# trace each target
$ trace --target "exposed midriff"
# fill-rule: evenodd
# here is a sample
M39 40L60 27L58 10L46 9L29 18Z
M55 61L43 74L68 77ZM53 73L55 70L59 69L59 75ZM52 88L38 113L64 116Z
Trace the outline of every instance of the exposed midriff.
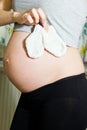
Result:
M25 46L25 39L29 34L25 32L14 32L12 37L8 44L4 57L4 70L6 74L13 84L22 92L27 92L32 91L45 85L56 81L61 79L67 77L74 75L81 74L79 73L84 73L84 66L81 57L80 57L78 49L71 47L67 46L67 51L65 55L61 57L56 57L51 54L45 50L43 55L40 57L35 59L31 59L27 54Z

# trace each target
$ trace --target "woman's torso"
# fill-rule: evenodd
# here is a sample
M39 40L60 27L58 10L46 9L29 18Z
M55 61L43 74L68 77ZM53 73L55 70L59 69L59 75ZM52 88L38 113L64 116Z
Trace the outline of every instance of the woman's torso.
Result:
M5 57L5 70L9 78L15 85L20 91L24 91L26 92L31 91L35 89L50 83L55 82L55 81L65 77L67 77L71 75L76 75L84 72L84 67L81 58L77 49L71 47L67 47L67 51L65 55L59 58L56 57L45 51L44 52L44 56L43 54L40 58L34 59L32 59L27 56L26 51L24 45L24 40L25 38L28 34L24 32L15 32L6 50Z
M40 58L34 59L29 58L27 55L25 47L25 41L24 41L29 34L29 33L26 29L26 33L21 27L16 33L15 31L7 47L4 60L5 60L4 65L5 63L5 70L9 78L15 85L20 91L24 91L26 92L34 90L40 87L53 82L62 78L67 77L72 75L76 75L84 72L84 66L83 64L77 48L78 47L79 37L83 25L85 20L85 15L84 11L81 10L82 13L79 17L79 10L77 8L77 11L72 8L70 11L71 11L72 16L74 16L76 15L74 23L73 24L73 19L74 18L70 19L70 12L68 18L67 12L68 12L71 6L66 7L69 1L70 0L61 0L60 2L54 1L55 2L51 1L50 2L49 8L53 10L50 12L49 13L46 9L46 6L48 9L48 7L44 1L42 0L42 4L41 2L39 3L38 1L38 6L42 8L46 13L49 23L53 25L56 29L57 33L59 34L66 44L67 46L67 51L65 55L59 58L56 57L52 55L46 51L44 51L44 53ZM17 4L15 4L18 8L16 10L20 9L22 5L22 3L24 8L24 3L27 4L29 4L28 3L22 0L21 6L20 4L17 3L21 1L19 1L15 0ZM32 6L29 7L35 7L36 5L36 1L34 0L33 2L30 0L29 2ZM57 7L55 8L59 8L56 13L57 17L55 17L55 12L53 4ZM66 13L66 15L64 19L63 16L65 15ZM75 11L74 14L75 15L73 15L73 11ZM76 1L75 0L74 1L74 5ZM84 7L81 5L79 5L80 8L80 6ZM80 20L80 22L78 21L77 20ZM49 2L49 1L50 0L46 1ZM73 2L73 0L72 0L72 4ZM81 19L82 17L83 19L83 20ZM29 26L26 27L29 28ZM59 3L60 5L57 4ZM28 6L25 8L26 9ZM66 22L69 21L68 23ZM65 7L64 5L65 3ZM61 8L60 6L61 4ZM78 15L77 13L78 11ZM76 20L76 24L75 23Z

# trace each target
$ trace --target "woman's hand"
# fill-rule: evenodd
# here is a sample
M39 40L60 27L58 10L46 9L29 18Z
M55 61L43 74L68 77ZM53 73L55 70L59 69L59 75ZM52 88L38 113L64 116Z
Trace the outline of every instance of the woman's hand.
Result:
M30 10L25 12L14 12L13 19L14 17L14 22L21 24L31 25L35 25L39 23L47 30L48 27L46 17L42 9L40 8L34 8Z

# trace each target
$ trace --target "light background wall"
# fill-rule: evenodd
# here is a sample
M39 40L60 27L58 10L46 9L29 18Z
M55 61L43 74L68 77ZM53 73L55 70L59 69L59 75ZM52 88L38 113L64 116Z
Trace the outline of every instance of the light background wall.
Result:
M8 79L5 75L1 69L0 70L0 130L9 130L10 126L14 113L15 110L20 96L20 93L13 85Z

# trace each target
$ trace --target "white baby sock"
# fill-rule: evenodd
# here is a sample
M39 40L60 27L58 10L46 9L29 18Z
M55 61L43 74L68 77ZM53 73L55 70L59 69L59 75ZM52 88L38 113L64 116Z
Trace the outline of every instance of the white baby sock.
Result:
M44 51L44 48L42 40L42 32L41 34L42 30L42 27L40 25L36 25L33 32L27 37L25 41L25 45L27 50L27 52L29 56L29 57L33 58L37 58L43 55Z
M64 42L59 36L56 32L54 28L52 27L54 26L49 26L49 30L47 31L43 29L43 33L42 37L43 35L44 48L49 52L55 56L59 57L64 55L66 51L66 46Z

